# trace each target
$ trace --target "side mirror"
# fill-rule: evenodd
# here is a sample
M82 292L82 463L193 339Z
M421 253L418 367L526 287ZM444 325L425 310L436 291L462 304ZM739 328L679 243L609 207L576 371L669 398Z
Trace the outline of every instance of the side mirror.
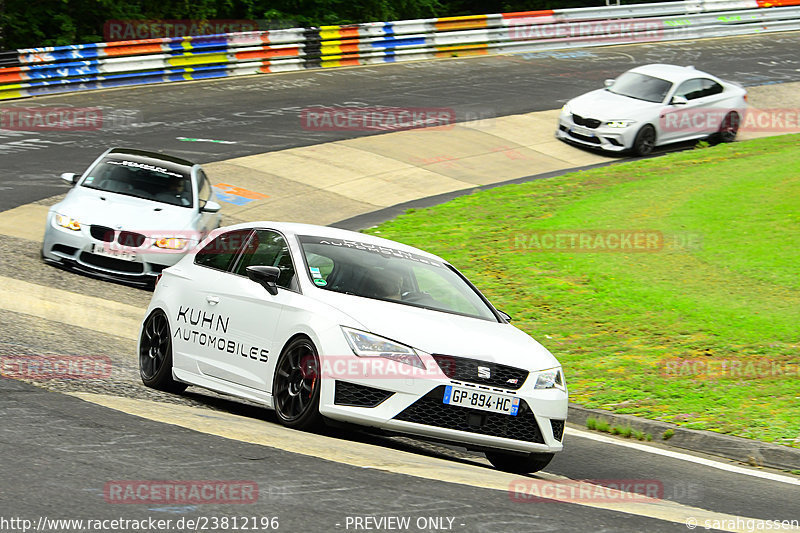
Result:
M607 89L608 88L614 85L615 81L614 79L605 79L604 81L604 85Z
M200 210L202 212L212 213L216 213L221 210L221 205L214 201L208 201L201 205Z
M261 285L272 295L277 295L278 291L277 285L277 281L280 275L280 271L279 268L272 266L246 266L246 272L249 279Z
M672 106L673 105L685 105L689 102L688 101L685 97L679 96L674 96L671 101Z
M497 310L499 315L505 320L508 322L511 322L512 320L511 316L504 312L499 310Z
M74 185L78 180L79 176L74 173L62 173L60 177L63 180L68 182L72 185Z

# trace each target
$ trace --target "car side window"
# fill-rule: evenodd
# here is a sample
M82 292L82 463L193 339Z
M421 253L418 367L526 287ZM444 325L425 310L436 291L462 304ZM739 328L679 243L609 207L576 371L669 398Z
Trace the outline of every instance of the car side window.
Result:
M722 93L724 89L720 84L712 80L708 79L702 79L703 90L704 96L710 96Z
M288 245L282 235L276 231L259 229L256 232L244 250L235 268L234 273L244 276L248 275L245 269L249 266L273 266L279 268L280 274L277 283L278 287L297 291L297 283L295 275L295 270Z
M211 192L211 187L208 179L204 171L202 169L198 171L198 196L200 203L200 207L203 207L210 200Z
M234 230L219 235L196 253L194 261L195 264L219 270L226 271L231 267L234 259L247 241L249 236L252 232L251 228L242 230Z
M702 81L701 79L692 79L684 82L680 85L675 94L675 96L680 96L685 98L690 101L705 96Z

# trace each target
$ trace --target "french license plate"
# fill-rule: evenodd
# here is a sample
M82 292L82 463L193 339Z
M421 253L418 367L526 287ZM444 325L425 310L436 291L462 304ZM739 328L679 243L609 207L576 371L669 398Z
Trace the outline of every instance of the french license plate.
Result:
M594 137L594 134L588 129L583 127L577 126L573 126L570 131L577 134L592 137Z
M501 413L516 416L519 408L519 398L490 392L453 386L446 386L443 401L444 404L454 405L487 411Z
M95 254L133 262L136 258L136 254L129 251L109 248L106 245L94 243L92 252Z

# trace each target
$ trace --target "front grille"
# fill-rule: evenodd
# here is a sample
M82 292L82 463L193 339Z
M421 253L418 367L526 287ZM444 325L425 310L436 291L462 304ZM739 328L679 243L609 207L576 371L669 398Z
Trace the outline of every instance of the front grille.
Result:
M595 144L601 144L601 140L597 137L583 135L572 131L568 131L569 135L574 138L587 142Z
M92 237L100 241L107 242L114 242L116 237L116 242L126 247L137 248L143 245L147 237L139 233L127 231L121 231L117 236L114 229L99 225L92 225L90 228L90 233Z
M565 425L565 420L561 420L551 419L551 425L554 438L559 441L562 441Z
M115 232L112 228L98 225L92 225L90 228L90 233L92 237L98 240L105 242L114 242Z
M138 233L126 231L121 231L116 241L123 246L127 247L138 248L144 243L146 238L145 235Z
M142 274L144 271L144 265L138 262L128 261L84 252L80 254L80 259L83 263L100 268L124 273L135 274Z
M447 355L433 354L434 358L443 372L448 378L460 381L515 390L521 387L528 375L528 371L509 366L502 365L491 362ZM480 377L479 372L484 376L487 368L490 377Z
M519 410L517 416L508 415L483 411L460 406L443 404L445 385L436 388L407 408L394 418L397 420L411 422L431 426L535 443L544 443L543 438L532 411L524 400L520 400Z
M602 121L596 119L586 118L576 114L573 114L572 117L573 122L578 125L584 126L588 128L593 129L598 128Z
M393 392L337 380L335 383L335 391L334 404L339 405L362 407L376 407L394 394Z

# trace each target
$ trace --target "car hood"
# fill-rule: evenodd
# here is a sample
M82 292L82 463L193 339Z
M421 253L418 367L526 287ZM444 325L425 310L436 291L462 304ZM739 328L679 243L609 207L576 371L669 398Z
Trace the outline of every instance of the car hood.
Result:
M53 206L53 210L76 219L83 224L104 226L135 231L155 230L175 231L189 229L195 210L186 207L176 206L154 201L80 187L72 190L63 201Z
M350 317L370 332L407 345L428 353L474 358L535 371L560 366L554 356L544 347L528 335L512 325L478 319L399 304L322 290L315 287L315 298L337 309Z
M568 102L571 113L584 117L597 119L602 121L626 119L639 119L645 116L650 117L663 107L662 103L649 102L616 94L604 89L599 89L574 98Z

